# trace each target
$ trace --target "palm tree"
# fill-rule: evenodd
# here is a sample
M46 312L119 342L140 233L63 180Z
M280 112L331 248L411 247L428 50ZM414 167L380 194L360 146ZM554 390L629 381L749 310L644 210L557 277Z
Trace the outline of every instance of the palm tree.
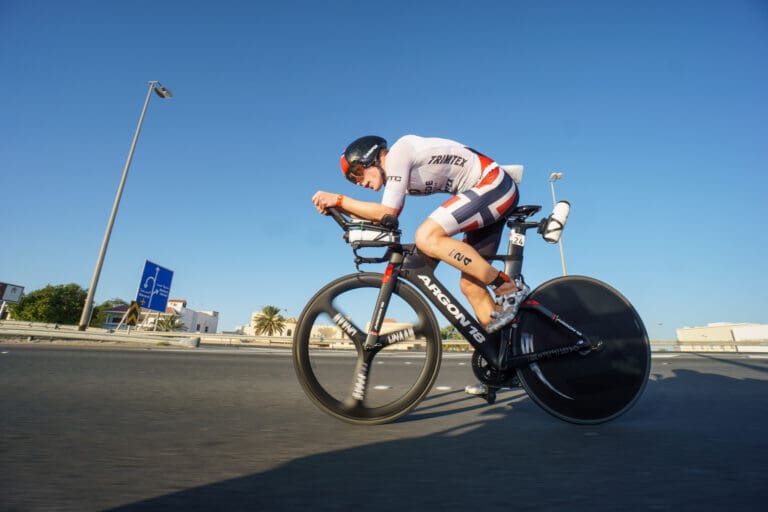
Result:
M254 316L254 329L256 334L261 335L273 336L283 332L285 325L285 318L280 313L280 308L268 305L262 308L261 312Z
M463 339L463 337L453 325L445 325L440 331L442 339L446 340L459 339Z
M159 318L156 324L156 329L164 332L185 330L187 326L183 323L178 315L171 315Z

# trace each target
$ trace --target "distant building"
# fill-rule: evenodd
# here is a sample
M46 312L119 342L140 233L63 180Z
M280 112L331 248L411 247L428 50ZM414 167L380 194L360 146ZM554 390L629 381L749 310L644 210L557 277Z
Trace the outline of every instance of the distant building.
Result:
M130 305L122 304L118 304L105 311L105 320L102 326L102 328L109 330L113 330L117 329L128 310Z
M186 300L169 300L166 310L166 314L175 314L180 316L180 320L187 328L187 332L216 333L218 325L219 312L215 311L200 311L188 309Z
M711 323L701 327L684 327L676 330L677 340L680 342L731 342L754 341L768 341L768 324L738 323Z
M139 318L138 326L145 330L152 330L158 318L173 316L178 316L185 327L181 332L213 333L217 332L219 312L215 311L198 311L187 308L187 301L180 299L170 299L164 313L159 313L155 311L142 309ZM129 307L128 305L117 305L105 312L105 322L102 327L106 329L117 329ZM121 328L125 328L124 324Z
M257 320L261 313L261 311L253 311L249 324L244 326L236 326L235 331L240 334L248 336L260 336L256 333L256 329L255 327ZM281 332L274 334L277 337L291 337L294 335L298 319L291 317L284 319L284 326Z
M342 334L341 330L336 324L317 324L312 327L311 337L325 339L344 339L347 337ZM255 326L261 311L254 311L249 324L245 326L236 326L235 331L238 333L249 336L260 336L256 332ZM414 326L409 323L400 323L393 319L385 318L384 323L381 330L381 334L385 334L399 330L407 329ZM297 318L286 318L283 330L273 336L280 337L293 337L297 326ZM414 339L410 335L407 339ZM365 329L369 328L367 323Z

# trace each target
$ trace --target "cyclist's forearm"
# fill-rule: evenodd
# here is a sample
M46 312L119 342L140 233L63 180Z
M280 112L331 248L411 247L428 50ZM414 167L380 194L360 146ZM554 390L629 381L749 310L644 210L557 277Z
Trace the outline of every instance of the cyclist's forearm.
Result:
M377 222L381 220L386 215L392 215L396 216L400 213L398 211L375 202L361 201L344 195L341 201L341 208L347 213L360 218Z

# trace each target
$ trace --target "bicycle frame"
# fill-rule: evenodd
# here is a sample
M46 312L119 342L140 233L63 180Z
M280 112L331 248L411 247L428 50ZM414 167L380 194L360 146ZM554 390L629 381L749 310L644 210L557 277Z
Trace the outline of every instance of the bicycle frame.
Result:
M516 322L496 333L488 333L475 318L445 287L434 275L434 269L440 261L420 253L414 244L383 243L375 245L388 247L388 257L368 259L357 257L358 264L388 261L364 346L365 351L376 351L406 338L410 333L410 328L379 336L391 295L398 280L402 279L414 285L482 356L493 367L500 370L519 367L545 358L556 357L578 351L583 353L600 348L600 344L592 344L589 339L554 312L535 300L525 300L520 307L520 311L529 310L541 315L573 335L577 341L572 344L544 351L510 355L511 345L515 336ZM506 274L514 278L523 278L521 273L526 231L534 227L541 230L542 222L526 222L525 219L539 210L539 206L524 206L519 208L507 222L510 232L507 255L497 255L490 259L504 261ZM344 220L334 209L331 214L341 226L345 226Z
M398 332L388 334L383 342L378 336L391 292L397 279L402 279L414 285L487 361L495 368L502 370L525 365L542 359L590 349L592 345L584 335L537 301L524 301L521 305L521 310L530 310L542 315L573 334L578 340L574 344L555 349L513 356L508 355L515 325L492 334L487 332L474 317L444 286L436 277L433 270L439 261L420 254L412 244L402 246L402 252L398 251L393 252L383 278L383 283L376 306L365 348L384 347L403 338Z

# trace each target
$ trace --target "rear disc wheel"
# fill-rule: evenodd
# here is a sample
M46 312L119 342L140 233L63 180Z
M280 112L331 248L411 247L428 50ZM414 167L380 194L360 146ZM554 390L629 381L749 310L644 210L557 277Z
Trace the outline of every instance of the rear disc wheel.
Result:
M549 413L566 421L582 424L601 423L617 417L632 407L644 390L650 370L650 346L645 328L638 314L626 298L606 284L592 278L577 276L567 276L548 281L533 291L526 300L537 301L587 337L594 344L601 344L600 349L583 353L578 352L563 356L538 361L518 369L518 375L523 386L531 398ZM574 335L533 310L522 310L516 331L514 350L516 355L542 351L570 345L577 341Z

